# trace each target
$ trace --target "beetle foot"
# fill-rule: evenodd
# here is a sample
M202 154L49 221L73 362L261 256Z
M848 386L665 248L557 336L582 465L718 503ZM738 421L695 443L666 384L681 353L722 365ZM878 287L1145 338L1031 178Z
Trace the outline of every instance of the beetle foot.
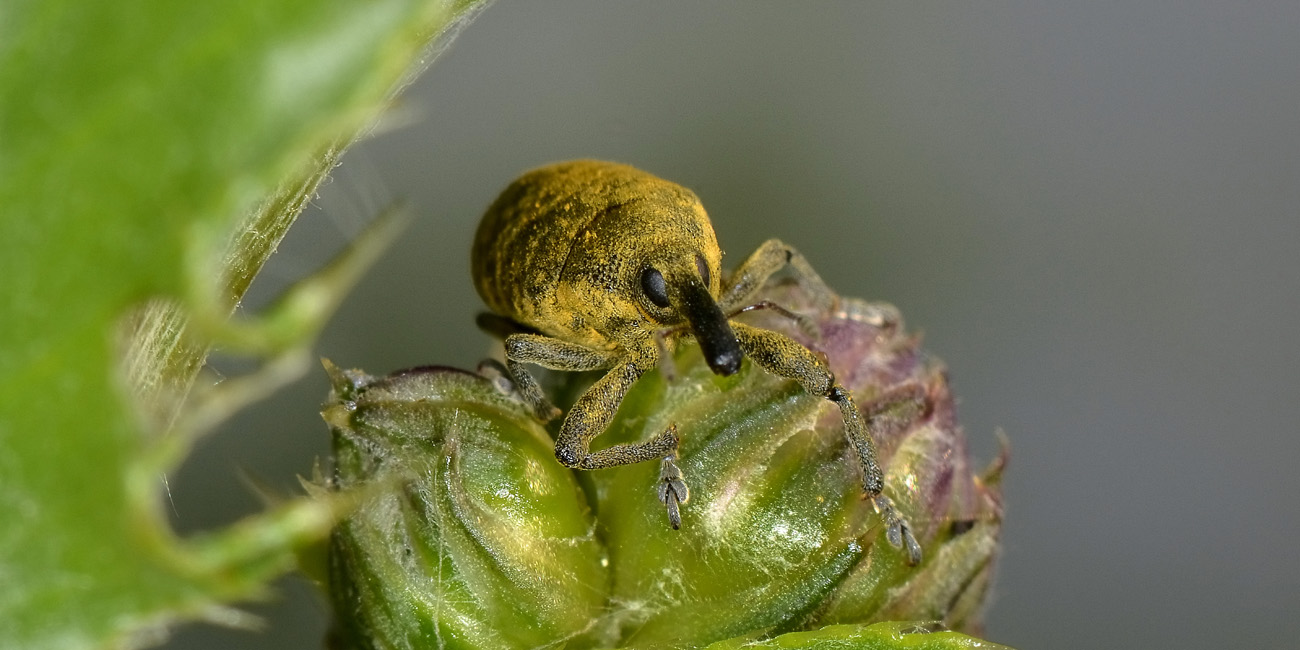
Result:
M659 354L658 368L665 381L670 384L675 383L677 376L677 371L672 351L668 345L668 337L678 331L678 328L667 328L656 330L653 337Z
M882 517L886 526L886 537L893 547L904 549L907 555L906 561L909 566L916 566L922 560L922 548L914 536L910 525L898 511L889 498L883 495L876 495L872 498L875 509Z
M674 530L679 529L681 524L679 505L685 503L689 500L689 489L684 481L680 469L675 462L675 454L663 457L658 488L658 499L666 505L670 525Z
M508 368L498 360L488 358L481 361L476 368L478 374L492 382L495 389L500 393L523 402L533 411L534 416L542 422L546 423L562 415L562 411L542 397L535 402L512 376Z
M536 417L544 424L559 417L563 412L557 407L547 402L535 404L534 408Z
M481 360L476 368L477 374L489 380L499 393L522 401L523 397L518 391L505 365L494 359L489 358Z

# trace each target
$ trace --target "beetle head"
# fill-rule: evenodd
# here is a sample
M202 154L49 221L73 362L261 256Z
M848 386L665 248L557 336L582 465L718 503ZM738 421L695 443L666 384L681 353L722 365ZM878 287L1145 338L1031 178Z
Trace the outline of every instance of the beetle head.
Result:
M646 227L637 229L635 254L630 268L635 271L633 292L638 295L641 309L657 324L668 326L686 324L699 344L706 361L713 372L722 375L732 375L740 368L742 353L738 341L716 299L720 289L720 251L710 224L697 200L690 204L677 206L678 210L665 210L666 203L640 207L641 214L630 220L645 219Z
M708 217L695 194L685 188L630 168L603 164L601 168L619 172L614 180L598 183L572 194L592 216L578 229L565 260L557 295L567 313L580 314L583 322L610 341L626 345L644 341L660 328L687 325L699 344L712 371L728 376L738 370L742 356L739 344L717 302L721 281L721 253Z

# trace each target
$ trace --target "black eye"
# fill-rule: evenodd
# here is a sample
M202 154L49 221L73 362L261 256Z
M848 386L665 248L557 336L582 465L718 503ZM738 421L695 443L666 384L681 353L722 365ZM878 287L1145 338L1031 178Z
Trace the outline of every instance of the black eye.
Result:
M697 269L706 288L710 287L710 273L708 265L702 255L697 253L695 261L696 261Z
M662 308L666 308L670 305L667 292L665 280L660 272L653 268L648 268L643 271L641 278L641 283L643 291L652 303Z

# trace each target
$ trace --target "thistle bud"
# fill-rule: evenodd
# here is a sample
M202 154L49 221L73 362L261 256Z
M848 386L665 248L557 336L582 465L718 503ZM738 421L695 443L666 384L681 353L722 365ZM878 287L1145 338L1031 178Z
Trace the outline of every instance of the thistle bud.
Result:
M341 648L514 648L550 645L583 632L608 605L606 562L588 508L572 473L555 462L547 433L520 404L500 394L486 378L447 368L421 368L377 379L356 371L341 371L326 362L335 388L322 414L331 427L335 459L333 483L339 490L366 490L362 505L336 528L331 538L329 588L336 616L332 645Z
M906 553L888 544L881 519L866 499L856 455L845 442L840 412L835 404L746 361L735 375L713 374L693 344L677 350L671 379L652 371L634 385L596 447L645 440L676 424L681 443L676 463L690 488L678 531L671 528L656 492L660 466L650 462L574 474L554 461L551 440L523 404L478 377L446 370L417 371L380 380L334 370L335 395L324 413L334 432L338 486L372 485L379 496L341 525L334 537L331 588L343 635L361 647L415 647L419 641L482 647L532 647L564 641L567 647L693 647L746 644L768 638L782 647L875 647L874 634L896 637L946 628L978 632L980 608L992 576L1001 525L1000 462L982 477L973 473L943 367L920 350L918 337L906 334L896 310L887 305L840 298L832 309L817 309L795 283L785 283L765 294L774 302L809 318L797 321L775 309L740 316L753 325L787 333L826 358L839 383L851 392L868 423L886 478L885 493L906 517L925 554L920 566L907 566ZM961 635L935 635L933 648L967 647ZM581 394L585 383L551 386L554 396ZM865 626L880 621L928 621L923 625Z
M939 620L959 630L978 630L980 608L998 546L1001 510L996 474L981 479L973 474L943 367L920 351L917 338L904 333L898 311L888 305L841 298L836 308L819 314L794 283L771 288L772 301L802 314L817 314L810 329L772 311L743 317L755 325L784 332L826 356L837 379L851 391L869 422L886 475L886 493L910 521L926 557L919 567L907 567L905 554L885 541L882 523L863 496L858 466L843 436L839 410L831 403L748 363L732 378L713 375L694 350L677 355L675 382L654 374L641 380L627 397L607 435L611 444L643 439L675 422L682 440L678 464L691 489L679 531L665 530L663 513L652 491L656 468L642 464L591 473L613 573L613 601L622 604L617 634L627 645L697 645L763 631L818 628L822 625L897 620Z

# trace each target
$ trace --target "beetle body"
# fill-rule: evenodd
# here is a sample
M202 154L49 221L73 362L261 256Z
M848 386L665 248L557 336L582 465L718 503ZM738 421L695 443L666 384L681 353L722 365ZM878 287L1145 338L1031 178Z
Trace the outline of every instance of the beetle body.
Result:
M526 330L505 337L506 366L519 392L543 421L559 416L525 366L531 364L564 371L608 370L570 409L556 438L556 458L569 467L595 469L651 460L662 461L658 491L674 528L680 525L679 507L690 495L675 459L678 440L675 425L648 441L591 451L592 440L605 430L630 386L659 362L681 337L695 338L711 370L721 375L736 373L745 354L769 372L797 381L808 391L836 403L844 419L845 432L861 463L864 490L885 520L889 541L907 548L909 563L919 562L921 551L908 526L882 491L883 478L865 422L848 391L837 383L822 358L781 333L732 322L730 317L754 307L771 307L798 318L769 303L751 304L762 284L775 272L790 267L811 292L829 305L835 297L798 252L775 239L766 242L725 279L721 270L722 253L702 204L692 191L629 166L599 161L573 161L539 168L515 180L488 209L475 236L471 265L476 289L492 311Z
M668 275L670 269L697 276L696 255L701 256L711 278L706 290L715 296L719 290L721 255L712 227L698 198L691 191L627 166L578 161L535 170L514 182L488 210L479 228L472 253L473 274L478 291L491 310L555 338L605 350L642 343L654 329L681 322L641 297L640 275L644 267L652 265Z

